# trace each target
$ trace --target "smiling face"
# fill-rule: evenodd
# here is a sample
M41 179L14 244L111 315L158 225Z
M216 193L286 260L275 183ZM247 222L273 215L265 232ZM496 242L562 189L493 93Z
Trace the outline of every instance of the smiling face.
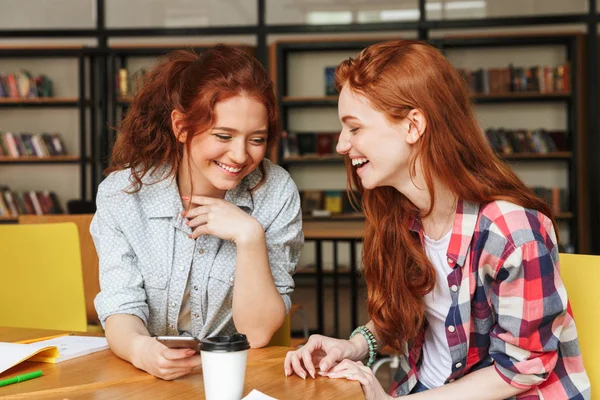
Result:
M382 186L393 186L397 188L410 178L408 171L410 158L413 150L409 138L410 121L406 119L394 124L381 112L373 108L369 100L365 97L352 91L345 85L340 94L338 106L339 117L342 124L342 129L336 149L338 153L349 156L364 188L369 189Z
M264 157L267 149L268 120L266 107L256 99L240 95L217 103L215 107L215 123L213 128L206 132L196 134L192 140L189 153L186 146L181 166L187 170L187 160L190 159L191 171L193 182L194 193L198 194L223 197L226 191L235 188L243 178L256 169ZM173 111L173 119L174 132L176 130L178 116L177 111ZM185 142L185 138L183 134L178 140ZM185 175L180 172L180 184Z

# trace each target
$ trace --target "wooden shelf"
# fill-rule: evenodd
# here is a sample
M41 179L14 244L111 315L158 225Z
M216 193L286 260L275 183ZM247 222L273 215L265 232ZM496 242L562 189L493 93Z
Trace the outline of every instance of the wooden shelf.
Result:
M52 97L30 98L12 98L0 97L0 106L21 107L28 107L26 106L35 107L75 107L79 105L79 98L75 97ZM86 104L90 102L86 102Z
M78 156L71 156L68 155L64 156L52 156L44 157L28 156L12 157L4 156L0 156L0 163L15 163L24 164L33 163L31 164L40 163L77 163L81 161L81 158Z
M555 219L560 220L565 220L572 219L575 217L573 213L571 212L560 212L555 214Z
M474 103L508 103L513 102L564 101L569 100L571 96L571 92L550 93L528 92L507 92L509 93L487 94L474 93L469 96ZM290 107L308 107L331 106L337 106L338 96L283 96L282 101L283 105Z
M563 151L562 152L540 153L526 152L506 154L497 153L500 157L506 160L551 160L562 159L567 160L572 157L572 152Z
M290 156L282 159L281 163L288 165L300 165L313 164L344 163L344 157L340 155L336 154L330 154L328 155L312 155L294 156Z
M5 222L18 222L18 217L12 216L0 216L0 223Z

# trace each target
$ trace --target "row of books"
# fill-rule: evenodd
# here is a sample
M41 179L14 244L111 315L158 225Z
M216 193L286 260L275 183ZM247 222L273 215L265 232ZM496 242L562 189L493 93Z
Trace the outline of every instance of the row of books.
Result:
M568 151L567 138L566 132L560 131L549 131L542 129L524 129L512 130L501 128L488 128L485 132L486 137L491 146L497 153L506 155L516 153L538 153L542 154L560 151Z
M0 97L19 98L28 98L49 97L53 96L53 81L45 75L34 76L28 71L23 69L17 74L0 75Z
M15 217L19 215L32 214L38 215L53 214L60 214L64 213L63 209L55 193L48 191L13 191L6 186L0 186L0 216L10 216Z
M43 133L39 134L25 133L0 132L0 156L17 157L26 156L45 157L66 155L67 152L61 137L59 133Z
M281 140L283 153L284 158L307 155L322 155L335 154L335 149L338 140L339 132L282 132Z
M358 192L354 192L354 195L358 202L358 211L354 208L348 194L345 190L305 190L300 192L302 212L306 215L325 216L339 214L354 214L360 212L360 197Z
M552 209L554 213L560 213L569 212L570 210L569 193L568 189L561 188L555 187L550 188L546 187L531 187L535 194L547 203Z
M473 93L492 94L500 94L514 92L559 93L565 93L570 92L570 64L562 64L554 67L548 66L516 67L511 64L505 68L458 69L459 73L463 76L469 88Z

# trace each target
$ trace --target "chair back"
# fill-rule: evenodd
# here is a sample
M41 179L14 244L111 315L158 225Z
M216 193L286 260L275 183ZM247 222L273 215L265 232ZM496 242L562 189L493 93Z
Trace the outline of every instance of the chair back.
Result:
M59 224L11 225L0 225L0 259L2 263L0 285L0 326L85 332L87 327L78 230L74 223L61 223Z
M291 343L291 317L289 312L285 317L284 321L280 328L274 333L270 341L267 346L282 346L289 347Z
M94 214L57 214L53 215L23 215L19 216L19 224L29 224L52 223L73 222L77 225L79 233L79 240L81 252L84 289L86 304L86 312L88 324L95 325L100 325L99 319L94 304L94 300L96 296L100 291L99 276L99 262L93 239L90 233L90 225Z
M583 360L592 388L600 388L600 341L597 336L600 331L600 291L597 286L600 281L600 256L566 254L560 253L560 262L561 277L566 288L577 328L577 332Z

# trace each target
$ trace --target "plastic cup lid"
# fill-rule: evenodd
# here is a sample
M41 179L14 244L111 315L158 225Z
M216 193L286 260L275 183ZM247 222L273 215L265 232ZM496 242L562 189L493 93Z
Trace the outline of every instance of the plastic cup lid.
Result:
M238 333L230 336L216 336L204 338L200 342L200 351L217 352L233 352L246 350L250 348L250 345L247 339L246 335Z

